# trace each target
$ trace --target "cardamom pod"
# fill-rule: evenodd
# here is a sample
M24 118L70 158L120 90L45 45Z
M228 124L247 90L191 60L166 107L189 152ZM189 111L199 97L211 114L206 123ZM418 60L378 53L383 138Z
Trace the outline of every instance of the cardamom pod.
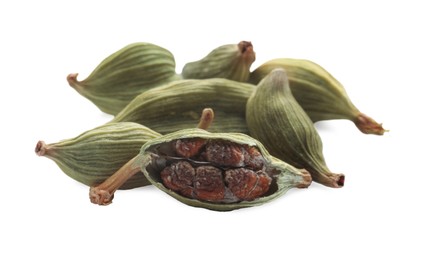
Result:
M183 79L196 79L219 78L224 78L242 82L247 82L250 74L250 68L255 59L255 54L251 42L243 41L237 44L229 44L221 46L215 49L202 59L197 61L188 63L183 67L182 73Z
M307 60L297 59L282 58L268 61L257 68L251 73L250 82L256 85L275 68L282 68L287 73L292 93L298 102L306 112L313 122L324 120L337 119L344 119L351 120L361 132L368 134L382 135L386 130L372 118L360 112L352 102L342 84L335 79L332 75L323 68L317 64Z
M146 90L170 81L176 80L181 77L175 73L175 61L173 55L167 50L159 46L149 43L140 43L142 42L128 45L112 54L101 62L87 78L81 81L77 80L78 73L69 74L67 78L69 85L73 87L77 92L91 101L102 111L109 114L115 115L129 103L135 97Z
M135 122L146 126L161 134L165 134L187 128L194 128L202 110L207 107L213 108L219 115L208 131L217 132L238 132L247 133L248 130L245 119L245 109L247 100L252 93L256 86L246 83L242 83L225 79L204 79L202 80L181 80L169 83L163 86L157 87L144 92L131 101L111 122Z
M120 184L132 176L138 171L142 171L146 177L153 185L181 202L191 206L205 208L218 211L228 211L241 208L260 205L279 197L292 187L304 188L308 187L312 180L310 175L307 171L298 169L270 155L262 144L249 136L239 133L213 133L200 129L184 129L149 141L142 147L141 152L124 167L114 174L107 182ZM111 202L116 187L102 183L100 186L92 188L90 192L91 201L96 204L105 205Z
M54 161L66 175L77 181L89 186L93 186L104 181L138 153L142 145L151 139L161 136L161 135L150 129L136 123L125 122L119 123L110 123L87 131L74 138L61 141L56 143L46 144L42 140L37 143L35 151L39 156L44 156ZM129 179L120 189L128 189L148 185L150 184L142 173Z
M305 168L312 176L313 180L324 185L337 188L344 186L345 175L331 173L326 164L324 158L322 151L322 142L318 133L311 120L293 96L290 89L287 75L283 69L273 69L258 85L256 91L252 94L247 103L246 112L246 120L252 137L260 140L272 155L298 168Z

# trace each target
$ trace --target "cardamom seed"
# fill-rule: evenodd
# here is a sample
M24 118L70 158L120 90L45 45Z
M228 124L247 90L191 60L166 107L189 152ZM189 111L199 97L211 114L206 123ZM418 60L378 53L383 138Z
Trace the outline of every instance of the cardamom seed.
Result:
M251 73L250 82L258 85L260 81L272 71L277 68L281 68L287 73L291 90L298 103L301 105L313 122L324 120L339 119L346 119L354 122L358 129L365 134L371 134L382 135L386 130L372 118L360 112L358 108L353 104L342 84L323 68L317 64L307 60L283 58L268 61L257 68Z
M251 135L252 136L262 142L272 155L298 168L305 168L312 176L313 180L324 185L337 188L343 186L345 178L342 174L331 173L326 164L324 158L322 151L322 142L320 137L311 120L293 96L290 89L287 75L283 69L274 69L259 83L255 91L248 100L246 110L246 119Z
M106 205L111 203L116 187L112 183L119 185L139 171L143 172L146 177L154 186L187 205L219 211L227 211L260 205L278 198L292 188L307 188L313 180L307 171L298 169L270 155L261 143L249 136L239 133L213 133L200 129L184 129L152 140L143 146L139 155L130 161L104 183L90 189L90 197L92 202L101 205Z
M196 79L219 78L224 78L242 82L247 82L250 74L250 68L255 59L255 54L251 42L243 41L237 44L229 44L221 46L213 50L205 57L198 61L187 63L182 70L182 75L184 79Z
M167 50L159 46L149 43L140 43L142 42L128 45L109 56L101 62L87 78L81 81L77 80L78 73L69 74L67 78L69 85L73 87L76 91L91 101L102 111L109 114L115 115L129 103L134 98L139 94L149 89L180 78L175 71L175 61L173 55Z
M44 156L54 161L66 175L79 182L89 186L93 186L103 182L139 152L142 145L151 139L162 136L156 132L137 123L125 122L118 123L110 123L87 131L74 138L73 138L50 144L40 141L36 145L35 152L40 156ZM129 189L150 184L144 176L142 174L134 176L121 186L120 189Z
M248 130L245 119L245 109L247 100L255 88L252 84L238 82L225 79L205 79L203 80L181 80L169 83L165 85L151 89L139 95L115 117L111 122L135 122L146 126L161 134L165 134L187 128L194 128L203 108L212 107L219 115L208 131L217 132L238 132L247 133Z

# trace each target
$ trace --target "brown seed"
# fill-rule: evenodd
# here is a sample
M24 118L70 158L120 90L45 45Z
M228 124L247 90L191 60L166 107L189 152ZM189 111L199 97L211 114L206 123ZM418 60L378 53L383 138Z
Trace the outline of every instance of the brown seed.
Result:
M256 198L260 197L263 195L269 190L272 180L266 173L262 171L257 171L259 172L256 172L258 179L257 184L254 188L249 194L249 198L245 200L252 200Z
M243 168L239 168L237 169L231 169L226 171L225 180L228 186L231 191L238 199L243 200L252 200L262 195L268 191L271 181L271 179L268 175L261 171L259 171L259 174L251 170Z
M170 189L178 192L187 197L193 198L193 182L195 174L195 170L189 162L185 161L181 161L174 163L167 167L162 170L161 175L162 181L165 186Z
M211 141L207 144L206 148L204 157L205 157L207 161L215 164L219 166L240 167L244 166L244 148L240 145L228 142Z
M210 166L201 166L196 168L196 175L194 184L195 188L195 192L196 198L200 200L211 201L223 201L225 194L225 188L223 180L222 171L216 167Z
M177 156L181 156L186 158L190 158L193 157L198 154L201 149L205 144L207 142L203 139L197 138L194 138L190 139L180 139L174 142L174 148L177 155Z
M264 158L256 147L249 146L245 146L244 155L245 166L247 167L255 170L262 169L264 165Z

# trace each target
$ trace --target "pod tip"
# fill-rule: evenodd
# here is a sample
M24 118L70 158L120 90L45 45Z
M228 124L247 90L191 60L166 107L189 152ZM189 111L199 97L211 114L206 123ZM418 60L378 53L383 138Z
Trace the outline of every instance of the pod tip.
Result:
M296 187L299 188L305 188L309 187L312 181L312 177L310 173L305 169L300 169L300 173L302 174L302 181L298 183Z
M329 179L327 182L323 183L325 185L334 188L341 188L344 186L345 182L345 176L344 174L328 173L327 175Z
M345 175L343 174L334 173L330 172L323 172L316 175L315 176L314 181L328 187L335 188L341 188L344 186L345 182Z
M252 43L249 41L242 41L238 43L238 47L241 54L245 59L247 63L251 65L255 60L255 54Z
M242 52L240 53L244 53L248 51L253 51L253 46L251 42L249 41L242 41L240 42L239 42L238 46L240 51Z
M366 134L369 134L382 135L390 130L383 129L382 124L377 123L375 120L368 116L362 113L360 113L356 118L354 122L358 129L362 132Z
M47 146L45 142L43 141L38 141L35 148L35 153L39 156L43 156L45 155L47 150Z
M339 178L336 183L337 183L338 187L343 187L344 185L345 180L345 176L344 175L340 175Z
M70 73L67 77L67 82L68 82L70 86L76 89L78 87L78 83L79 83L77 79L78 73Z

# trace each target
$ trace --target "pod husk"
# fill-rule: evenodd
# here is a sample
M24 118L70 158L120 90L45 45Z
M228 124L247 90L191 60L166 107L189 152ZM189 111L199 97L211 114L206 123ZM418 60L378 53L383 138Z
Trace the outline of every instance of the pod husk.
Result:
M299 59L281 58L268 61L256 68L251 74L249 83L257 84L272 71L277 68L283 69L287 74L292 93L300 105L311 119L314 122L325 120L342 119L346 119L352 121L360 131L366 134L371 134L382 135L386 130L378 123L375 120L364 114L356 107L350 99L343 85L321 66L309 60Z
M253 51L253 47L251 43L246 41L242 41L237 44L229 44L221 46L213 50L205 57L197 61L188 63L184 66L181 74L184 79L198 79L219 78L223 78L243 82L247 82L250 74L250 68L255 59L255 52Z
M88 186L93 186L103 182L137 154L142 146L148 141L161 135L150 129L139 124L128 122L122 122L120 123L112 123L103 125L87 131L74 138L63 140L59 142L50 144L45 144L42 140L37 143L35 151L37 155L46 157L54 161L65 174L77 181ZM120 189L129 189L148 185L150 184L142 174L137 174L127 181Z
M161 134L165 134L187 128L194 128L201 115L201 111L206 107L210 107L216 111L218 115L215 119L213 124L208 130L212 132L235 132L248 133L248 130L245 119L245 109L247 100L254 90L255 86L251 84L238 82L225 79L206 79L204 80L181 80L169 83L165 85L151 89L141 94L131 101L111 122L135 122L144 125Z
M247 135L239 133L211 133L205 130L199 129L184 129L152 140L146 143L142 148L140 154L137 158L134 163L141 165L141 170L150 182L159 189L183 203L191 206L204 208L219 211L228 211L248 207L257 206L271 201L283 195L290 189L296 187L301 188L305 188L309 186L311 181L311 177L306 171L298 169L270 155L262 144L258 141ZM159 180L158 173L154 172L152 164L152 160L154 156L153 150L160 145L166 143L183 138L200 138L208 140L213 139L220 139L240 144L244 144L257 147L264 158L266 166L273 171L277 172L274 178L273 188L269 194L251 201L244 201L233 203L213 203L187 198L172 191L165 187Z
M149 89L180 78L175 71L175 61L171 52L159 46L149 43L138 42L128 45L109 56L100 63L87 78L81 81L77 80L78 73L69 74L67 78L70 85L79 93L91 101L102 111L109 114L115 115L119 112L134 98L139 94Z
M298 168L304 168L310 172L314 181L330 187L338 188L344 186L345 175L332 173L328 168L324 160L322 142L320 137L312 121L298 103L292 94L289 85L287 75L283 69L275 69L263 79L257 87L256 91L252 94L247 103L246 118L249 129L252 136L262 142L271 154L288 163Z

